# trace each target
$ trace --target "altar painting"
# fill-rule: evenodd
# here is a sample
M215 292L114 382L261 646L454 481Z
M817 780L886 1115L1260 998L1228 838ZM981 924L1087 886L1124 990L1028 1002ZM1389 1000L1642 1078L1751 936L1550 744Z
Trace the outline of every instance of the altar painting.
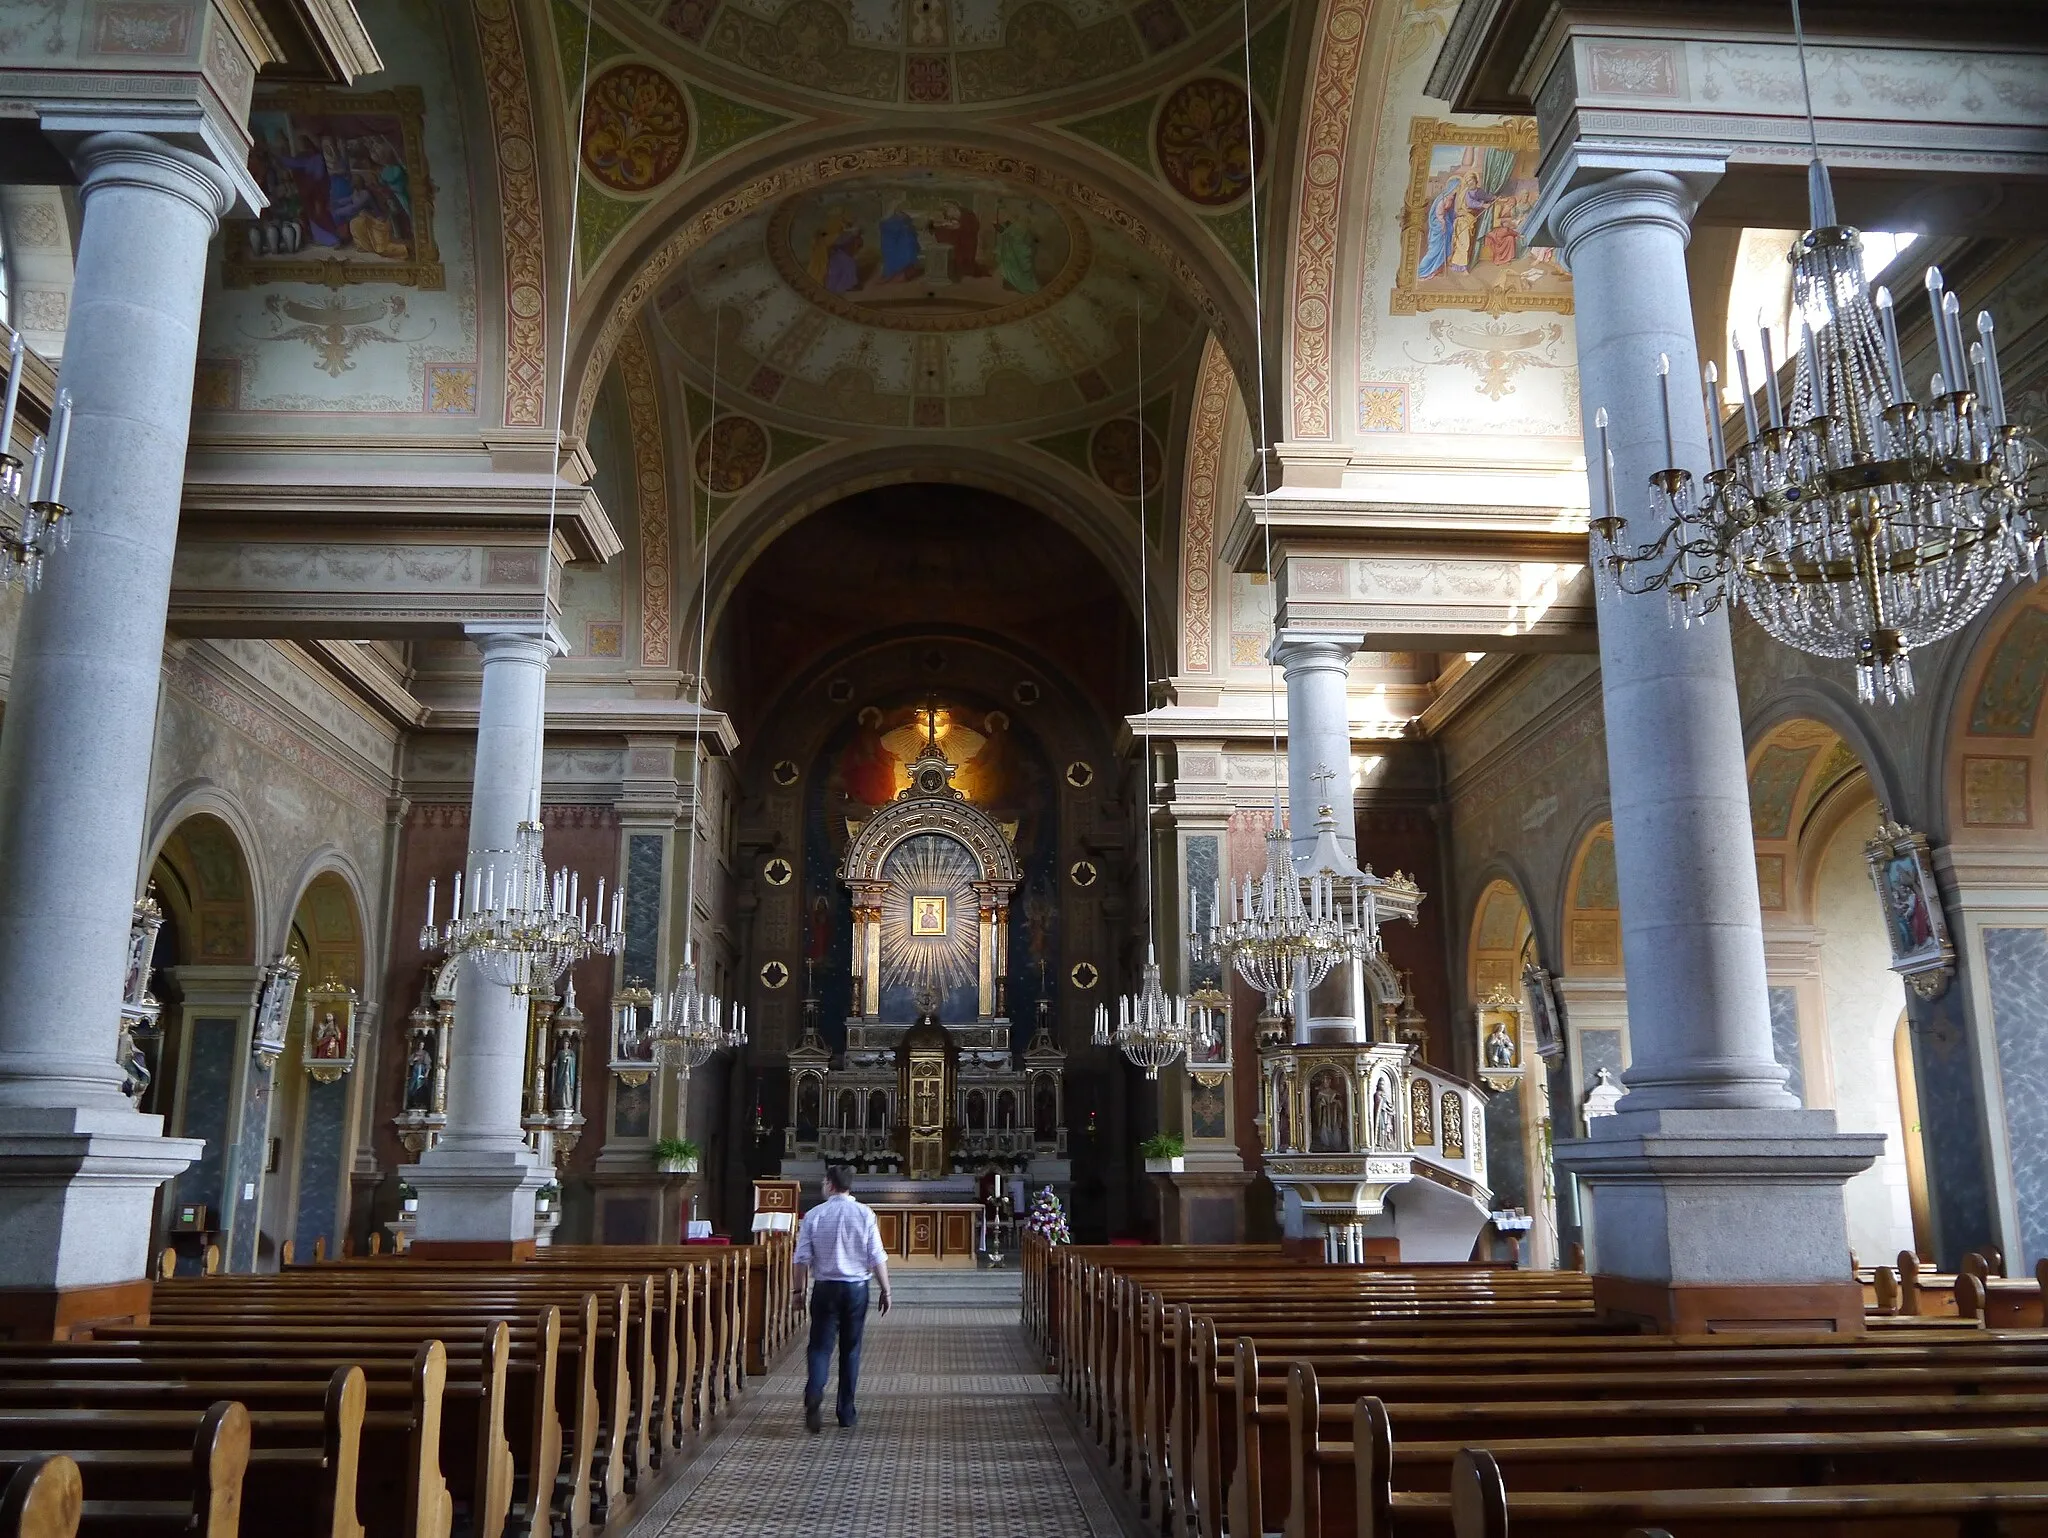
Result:
M1411 173L1402 215L1401 253L1390 309L1396 315L1439 309L1475 309L1493 313L1521 310L1571 312L1570 280L1554 248L1529 243L1529 221L1538 201L1537 138L1533 120L1511 120L1490 128L1418 116L1410 123Z

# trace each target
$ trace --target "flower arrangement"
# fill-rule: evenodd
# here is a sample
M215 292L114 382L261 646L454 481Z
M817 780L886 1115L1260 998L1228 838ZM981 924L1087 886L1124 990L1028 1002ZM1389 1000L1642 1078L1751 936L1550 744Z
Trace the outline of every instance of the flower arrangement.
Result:
M1147 1160L1159 1160L1179 1158L1185 1155L1185 1145L1182 1137L1163 1133L1147 1137L1140 1145L1141 1156Z
M1072 1243L1067 1214L1051 1187L1047 1185L1034 1199L1025 1225L1028 1230L1039 1235L1053 1245Z

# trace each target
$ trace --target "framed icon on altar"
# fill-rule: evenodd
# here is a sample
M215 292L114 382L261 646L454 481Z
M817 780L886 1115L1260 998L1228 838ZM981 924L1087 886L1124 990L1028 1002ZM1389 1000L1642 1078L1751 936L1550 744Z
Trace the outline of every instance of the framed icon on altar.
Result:
M1954 965L1955 953L1948 931L1931 862L1931 850L1925 834L1886 819L1864 849L1882 909L1891 952L1891 970L1901 975L1921 998L1933 999L1945 990Z
M913 895L911 899L911 932L914 937L942 937L948 933L947 912L947 898L942 895Z

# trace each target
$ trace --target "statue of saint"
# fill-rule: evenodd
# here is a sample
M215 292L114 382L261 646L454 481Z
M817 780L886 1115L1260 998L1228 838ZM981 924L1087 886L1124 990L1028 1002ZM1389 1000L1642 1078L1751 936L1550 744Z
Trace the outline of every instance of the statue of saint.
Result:
M569 1036L563 1035L559 1040L551 1067L550 1088L550 1110L559 1113L579 1110L577 1090L578 1064Z
M1344 1086L1334 1073L1326 1070L1314 1076L1310 1086L1312 1138L1312 1150L1318 1152L1345 1152L1349 1147L1347 1104Z
M343 1034L335 1014L330 1010L322 1013L315 1028L313 1044L313 1054L316 1058L326 1060L338 1060L344 1056Z
M405 1111L431 1112L431 1082L433 1063L432 1056L424 1039L415 1037L415 1044L408 1058L403 1104Z
M1399 1149L1400 1143L1398 1118L1388 1078L1383 1075L1376 1079L1373 1092L1373 1145L1376 1149L1390 1151Z
M1515 1044L1506 1029L1504 1022L1496 1018L1485 1041L1485 1061L1488 1068L1511 1068L1515 1065L1516 1053Z

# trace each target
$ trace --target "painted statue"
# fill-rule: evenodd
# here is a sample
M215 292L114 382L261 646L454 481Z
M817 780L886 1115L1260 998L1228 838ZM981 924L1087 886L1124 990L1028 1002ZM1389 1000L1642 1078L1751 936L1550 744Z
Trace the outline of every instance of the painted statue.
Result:
M431 1082L433 1061L425 1040L417 1040L408 1058L403 1103L404 1111L431 1112Z
M1373 1147L1382 1150L1397 1150L1400 1146L1398 1111L1395 1104L1389 1078L1384 1073L1375 1079L1372 1100L1373 1130Z
M327 1011L320 1016L314 1032L313 1047L313 1057L325 1060L338 1060L344 1056L343 1032L333 1011Z
M1488 1068L1511 1068L1515 1065L1516 1055L1514 1043L1501 1020L1495 1019L1485 1042L1485 1061Z
M1326 1069L1315 1074L1310 1083L1311 1148L1314 1152L1345 1152L1350 1146L1346 1089L1341 1079L1334 1071Z
M551 1110L558 1113L579 1110L577 1091L578 1067L576 1055L569 1036L565 1034L559 1039L551 1067L549 1095Z

